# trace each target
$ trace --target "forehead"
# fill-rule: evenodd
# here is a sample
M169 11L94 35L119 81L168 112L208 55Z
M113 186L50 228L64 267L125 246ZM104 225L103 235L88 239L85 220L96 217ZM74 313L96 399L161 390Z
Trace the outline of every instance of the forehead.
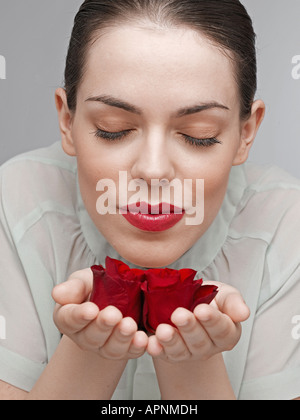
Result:
M125 25L115 28L111 28L102 33L91 46L87 55L86 68L79 93L83 95L107 94L125 97L137 105L141 105L147 101L152 102L155 97L166 105L170 103L170 96L175 101L182 103L193 101L217 101L231 107L238 103L238 91L235 78L233 61L226 54L197 32L183 27L179 28L159 28L154 26L140 24L142 25Z

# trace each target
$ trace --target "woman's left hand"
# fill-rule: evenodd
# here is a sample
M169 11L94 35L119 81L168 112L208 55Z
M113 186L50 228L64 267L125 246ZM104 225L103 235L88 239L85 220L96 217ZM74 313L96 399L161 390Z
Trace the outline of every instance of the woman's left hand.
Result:
M241 322L246 321L251 314L241 295L237 290L232 287L222 283L213 282L219 287L219 292L215 299L210 305L202 304L196 307L193 313L183 308L179 308L172 314L171 321L176 327L166 324L159 325L156 331L156 334L150 337L147 350L152 357L157 358L173 363L191 360L200 360L204 361L219 353L233 349L239 341L241 334ZM203 284L212 284L208 281Z

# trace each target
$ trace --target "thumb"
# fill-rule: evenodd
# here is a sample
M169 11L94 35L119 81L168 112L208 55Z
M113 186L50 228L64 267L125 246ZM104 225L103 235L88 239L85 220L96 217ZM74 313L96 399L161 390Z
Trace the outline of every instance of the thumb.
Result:
M229 292L225 297L222 302L221 298L221 306L220 310L224 313L228 315L233 321L233 322L238 323L246 321L250 315L250 311L244 300L239 292L235 291L236 292Z
M242 296L238 290L233 287L223 283L217 282L205 282L205 284L213 284L217 286L219 290L218 294L215 298L215 302L217 305L219 310L230 317L234 323L238 323L246 321L250 315L250 311Z
M71 275L69 279L64 283L58 285L53 289L52 294L54 301L60 305L76 304L80 304L88 300L90 294L92 290L93 284L93 273L89 268L84 270L78 271Z

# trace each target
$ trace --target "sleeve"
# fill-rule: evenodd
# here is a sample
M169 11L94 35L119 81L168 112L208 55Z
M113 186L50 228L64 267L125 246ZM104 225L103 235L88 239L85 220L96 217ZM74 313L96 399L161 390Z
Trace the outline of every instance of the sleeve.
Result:
M11 234L13 227L9 225L7 215L11 208L7 208L3 194L3 171L1 167L0 172L0 245L1 249L0 258L0 380L8 383L23 390L30 391L36 381L45 367L46 361L46 351L45 340L39 317L37 313L29 284L22 264L18 254L18 250ZM11 184L4 187L7 192L12 188L20 188L20 186L16 187L12 181ZM16 206L21 205L21 203L15 202ZM17 196L13 191L12 189L12 195Z
M255 316L247 362L243 383L239 397L243 400L290 400L300 397L300 223L299 219L300 209L300 202L299 193L296 193L296 200L288 209L282 218L271 243L270 244L266 261L266 269L267 275L264 280L261 292L261 300Z

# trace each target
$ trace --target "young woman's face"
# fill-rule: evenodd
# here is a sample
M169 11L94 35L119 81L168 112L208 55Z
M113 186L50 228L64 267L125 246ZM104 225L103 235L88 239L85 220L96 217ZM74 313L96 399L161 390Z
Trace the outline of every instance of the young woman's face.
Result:
M76 111L69 121L69 133L64 129L63 146L66 152L77 157L80 188L85 205L95 225L122 257L135 264L146 267L168 266L189 250L211 225L221 206L226 192L231 166L243 163L246 159L259 122L258 112L246 122L240 121L240 99L234 75L233 63L227 56L198 34L189 29L160 29L150 25L128 25L112 29L101 35L89 50L86 70L78 91ZM123 215L126 206L139 201L149 204L172 204L183 210L179 216L172 207L164 212L168 215ZM61 122L68 113L64 93L61 89L57 94L57 101ZM202 199L204 199L204 219L191 218L191 206L198 209L199 217ZM183 188L181 195L179 187L175 194L168 183L176 179ZM204 180L204 197L196 187L196 179ZM186 186L193 180L193 202ZM162 195L166 187L171 193L169 199ZM101 193L100 180L110 180L101 184L106 186ZM108 214L98 214L109 205ZM163 212L161 208L157 207L152 212ZM119 197L119 185L123 196Z

